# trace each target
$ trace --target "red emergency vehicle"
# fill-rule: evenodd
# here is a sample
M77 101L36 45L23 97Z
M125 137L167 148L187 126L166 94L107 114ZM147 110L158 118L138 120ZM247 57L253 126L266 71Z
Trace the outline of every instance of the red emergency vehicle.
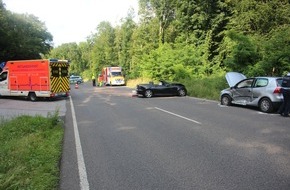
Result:
M39 60L26 60L10 61L1 64L0 68L0 96L21 96L28 97L31 101L35 101L39 97L45 97L68 96L70 88L69 83L69 78L68 73L69 63L67 60L49 59L41 59Z
M111 85L109 86L116 85L125 85L125 79L122 72L122 67L106 67L102 69L103 84L106 85Z

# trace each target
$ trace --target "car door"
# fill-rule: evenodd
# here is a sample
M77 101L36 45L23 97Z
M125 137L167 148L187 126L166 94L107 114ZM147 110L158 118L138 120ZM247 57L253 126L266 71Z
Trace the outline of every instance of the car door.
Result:
M163 84L160 83L155 85L154 86L152 89L155 95L166 95L167 91L167 87Z
M252 101L253 95L253 89L252 85L253 85L254 78L250 78L241 81L235 85L232 89L232 94L233 100L232 102L236 104L246 105L250 102Z
M253 98L252 100L253 102L256 101L258 105L258 103L259 99L264 96L268 96L267 91L267 87L269 83L269 80L266 78L256 78L256 79L253 86ZM273 90L273 92L275 88L274 86Z
M165 81L162 81L162 94L165 95L176 95L177 93L177 88L178 88L177 86L172 84Z
M167 83L166 85L165 83L166 89L166 93L165 91L166 95L176 95L177 93L177 91L178 87L174 85Z

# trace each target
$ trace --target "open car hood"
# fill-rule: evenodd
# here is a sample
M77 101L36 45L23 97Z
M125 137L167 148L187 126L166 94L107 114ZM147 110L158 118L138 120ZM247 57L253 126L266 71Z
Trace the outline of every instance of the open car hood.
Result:
M246 79L246 76L240 73L234 72L227 72L225 76L228 83L230 87L233 87L234 86L239 82L244 79Z

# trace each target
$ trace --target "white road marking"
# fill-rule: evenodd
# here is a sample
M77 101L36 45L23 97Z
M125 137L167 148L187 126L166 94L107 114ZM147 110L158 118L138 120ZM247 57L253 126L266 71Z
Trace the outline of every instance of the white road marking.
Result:
M81 190L89 190L89 185L87 177L86 167L85 166L83 154L80 139L79 134L75 112L73 102L71 97L70 95L70 100L72 115L74 131L75 140L77 157L78 169L79 170L80 186Z
M169 113L170 114L181 118L187 120L201 125L201 123L197 121L183 116L176 114L172 112L170 112L166 110L156 107L154 108L161 111L162 111L166 113Z
M117 104L112 102L106 101L105 102L105 103L111 106L113 106Z
M258 111L257 113L261 115L271 115L276 116L274 115L278 115L280 114L271 113L267 113Z

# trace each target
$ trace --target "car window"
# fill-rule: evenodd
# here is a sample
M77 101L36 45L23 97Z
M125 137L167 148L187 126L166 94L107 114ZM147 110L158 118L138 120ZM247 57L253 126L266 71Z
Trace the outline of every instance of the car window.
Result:
M61 70L61 76L63 77L67 77L68 75L68 68L64 67L62 67Z
M80 79L82 77L75 76L71 76L70 79Z
M263 87L267 86L269 81L267 80L269 79L263 78L258 78L255 83L254 87Z
M3 81L7 79L7 72L3 72L0 76L0 81Z
M253 80L254 79L248 79L244 80L237 84L237 88L248 88L252 86Z
M59 67L51 67L51 73L53 77L59 77Z

